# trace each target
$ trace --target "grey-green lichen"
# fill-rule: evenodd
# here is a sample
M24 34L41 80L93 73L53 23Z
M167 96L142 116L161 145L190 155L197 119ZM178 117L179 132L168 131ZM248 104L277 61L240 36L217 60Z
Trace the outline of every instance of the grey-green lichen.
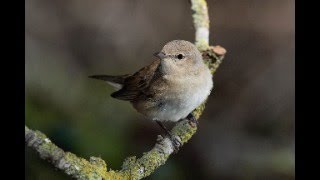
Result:
M207 4L205 0L191 0L192 4L191 8L193 11L193 15L192 15L195 28L196 32L195 33L195 44L198 48L200 50L204 50L208 48L209 46L209 25L210 21L209 20Z
M209 44L208 40L204 39L203 37L199 35L199 36L196 41L195 44L200 51L204 51L204 50L208 49L209 45Z
M174 134L180 137L180 142L181 140L182 144L186 143L195 133L197 129L196 125L194 124L193 126L189 124L192 122L186 121L182 121L177 124L177 125L173 127L172 132Z
M191 0L192 4L191 8L193 11L194 12L192 16L193 18L194 25L197 27L205 27L209 29L209 22L208 11L207 4L205 0Z
M37 151L41 158L47 160L53 164L57 168L64 171L67 174L75 178L80 179L88 180L117 179L126 179L124 174L116 172L111 170L107 171L107 167L105 162L101 158L91 157L90 162L82 158L78 157L72 153L68 152L64 152L63 150L58 147L47 138L45 134L44 134L39 131L34 131L25 126L25 140L27 145Z
M158 151L158 149L154 147L151 151L144 153L142 157L138 159L134 156L127 158L124 162L122 166L122 173L127 174L125 175L131 179L140 179L144 177L148 176L157 168L165 163L170 154L166 154L162 152Z
M214 74L222 62L226 53L226 51L223 47L219 46L211 46L206 49L202 51L201 51L204 62L209 68L211 72L211 74Z
M160 166L164 164L169 157L173 151L172 145L168 145L168 143L173 143L167 138L169 137L160 138L160 139L153 149L151 151L144 153L142 157L138 159L134 156L127 158L124 162L122 166L122 173L126 174L131 179L140 179L144 177L148 176L156 169ZM196 131L196 127L191 126L187 120L185 120L180 122L173 128L171 132L174 136L178 136L180 139L182 144L186 143L192 136ZM169 148L171 150L166 150Z

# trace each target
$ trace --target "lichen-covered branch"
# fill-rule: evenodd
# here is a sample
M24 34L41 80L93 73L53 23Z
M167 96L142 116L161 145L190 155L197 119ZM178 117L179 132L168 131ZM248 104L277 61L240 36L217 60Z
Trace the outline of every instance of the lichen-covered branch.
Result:
M105 161L97 157L91 157L89 161L88 161L69 152L65 152L49 140L44 134L39 131L34 131L25 126L25 141L28 146L37 151L41 158L50 162L57 168L74 178L81 179L98 179L102 180L113 179L141 179L150 175L155 170L166 162L169 157L174 151L173 145L169 137L163 137L159 135L156 144L150 151L145 153L138 159L136 156L128 157L124 162L121 170L108 170ZM195 39L195 44L202 53L204 61L208 65L213 75L221 63L227 50L219 46L209 46L209 21L207 5L205 0L191 0L193 13L193 19L196 32ZM176 124L171 131L171 134L177 138L180 142L181 146L191 139L197 130L197 126L189 121L183 120ZM205 107L205 102L193 111L194 115L198 120Z
M208 9L207 4L205 0L191 0L192 5L191 8L193 11L193 15L192 15L195 28L195 44L198 48L200 50L206 50L209 46L209 22Z
M105 163L101 158L95 157L91 157L89 162L82 158L78 157L72 153L68 152L64 152L61 148L57 147L53 142L42 133L39 131L34 131L25 126L25 143L30 147L36 151L42 159L49 161L51 163L57 168L63 171L67 174L74 178L79 179L111 179L125 179L125 177L120 173L111 170L107 171L107 167Z

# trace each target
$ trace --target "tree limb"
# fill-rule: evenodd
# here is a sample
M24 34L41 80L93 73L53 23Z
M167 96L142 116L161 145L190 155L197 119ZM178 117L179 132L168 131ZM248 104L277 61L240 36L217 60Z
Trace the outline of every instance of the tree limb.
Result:
M41 158L48 161L57 168L74 178L81 179L141 179L150 175L155 169L164 164L169 157L174 152L172 143L169 137L163 137L159 135L156 144L150 151L143 154L141 158L132 157L128 157L124 162L121 170L116 171L110 169L108 170L105 161L97 157L90 157L89 161L79 157L69 152L65 152L49 140L44 134L39 131L34 131L25 126L25 144L37 151ZM209 21L207 5L205 0L191 0L193 13L193 20L196 32L195 35L195 43L199 50L202 52L204 61L208 66L213 74L214 74L222 61L227 50L219 46L209 46ZM197 129L197 126L184 119L176 124L171 131L171 134L175 136L181 143L181 146L189 140L195 133ZM205 107L205 103L204 103L192 112L198 120Z
M191 0L192 5L191 6L192 12L193 10L193 15L192 15L196 33L195 34L195 43L199 50L204 50L208 49L209 45L209 20L207 4L205 0Z

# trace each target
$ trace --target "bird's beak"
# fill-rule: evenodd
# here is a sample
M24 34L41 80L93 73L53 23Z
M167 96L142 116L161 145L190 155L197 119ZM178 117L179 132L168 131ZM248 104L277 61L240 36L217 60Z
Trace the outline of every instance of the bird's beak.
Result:
M166 57L166 55L162 52L157 52L153 54L155 55L154 56L159 58L162 59Z

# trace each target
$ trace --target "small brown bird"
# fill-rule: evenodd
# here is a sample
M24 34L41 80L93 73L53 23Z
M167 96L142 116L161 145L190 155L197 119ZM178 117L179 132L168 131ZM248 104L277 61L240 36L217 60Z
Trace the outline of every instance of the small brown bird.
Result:
M186 118L192 121L197 122L191 112L201 104L209 95L213 86L212 76L209 69L204 63L201 54L195 45L187 41L181 40L174 40L166 44L159 53L153 54L160 59L154 61L149 65L141 69L135 73L117 76L103 75L94 75L89 77L106 81L119 90L111 94L112 97L130 102L136 110L144 115L148 118L156 121L166 132L170 136L174 143L176 143L167 129L162 123L164 121L171 121L176 122L179 120Z

